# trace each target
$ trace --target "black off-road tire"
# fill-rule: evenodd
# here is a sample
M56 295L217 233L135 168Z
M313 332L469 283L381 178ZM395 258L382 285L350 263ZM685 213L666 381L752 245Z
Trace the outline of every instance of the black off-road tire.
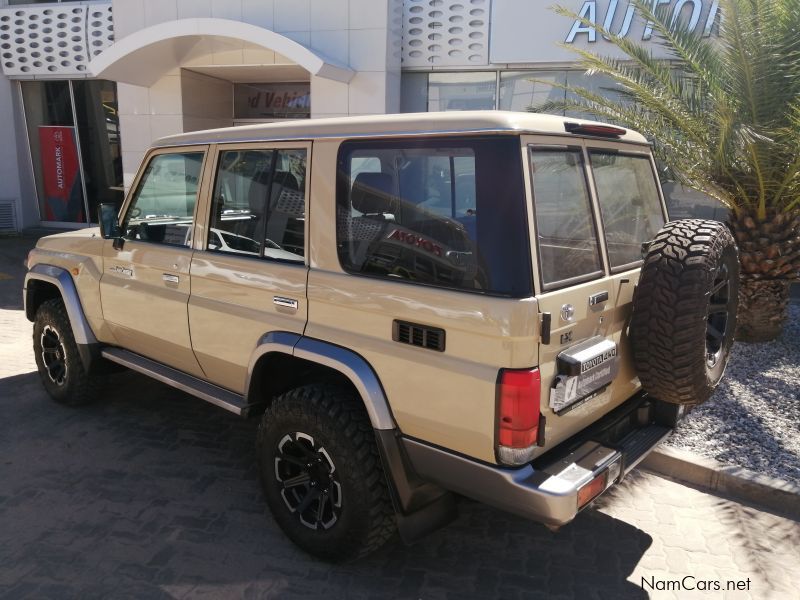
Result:
M635 366L644 389L658 399L672 404L695 405L706 401L720 381L728 361L734 337L738 299L739 266L737 246L726 225L715 221L688 219L667 223L649 246L633 302L633 312L629 332Z
M260 476L267 502L278 525L293 542L309 554L333 562L352 560L374 552L386 543L396 531L395 515L373 430L362 403L348 389L328 384L312 384L293 389L277 397L262 418L257 439L257 448ZM319 494L303 509L307 494ZM326 493L327 497L320 510L320 502ZM296 483L303 480L303 472L308 476L308 481ZM297 464L296 458L307 464Z
M42 303L36 313L33 329L33 345L35 359L40 377L47 392L56 402L69 406L80 406L88 404L96 400L98 396L99 379L87 372L80 355L73 334L66 308L61 299L51 299Z

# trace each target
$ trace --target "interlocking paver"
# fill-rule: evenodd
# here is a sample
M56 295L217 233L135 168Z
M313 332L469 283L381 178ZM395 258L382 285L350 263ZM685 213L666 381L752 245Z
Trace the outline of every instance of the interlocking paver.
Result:
M0 598L128 597L133 598L548 598L607 599L636 598L795 598L800 584L800 524L644 473L636 473L558 533L480 504L463 501L457 521L410 548L395 541L379 554L350 565L330 565L311 559L287 542L269 515L259 492L253 453L255 425L136 374L121 374L108 381L104 402L81 409L67 409L48 400L40 385L30 347L30 325L22 315L19 291L21 268L10 263L25 256L25 242L0 239L0 272L15 272L16 282L0 281L0 576ZM643 578L659 586L688 576L695 581L750 581L750 591L713 592L642 589Z

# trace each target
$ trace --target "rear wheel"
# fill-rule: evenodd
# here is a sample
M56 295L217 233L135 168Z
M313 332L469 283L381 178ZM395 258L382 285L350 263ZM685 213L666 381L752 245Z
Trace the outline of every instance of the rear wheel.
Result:
M395 532L394 512L371 425L362 405L349 390L334 385L316 384L296 388L276 398L264 416L259 429L257 450L262 484L268 504L278 524L291 540L308 553L327 560L340 561L361 557L379 549Z
M33 342L35 359L42 382L49 395L56 401L64 405L75 406L87 404L95 400L97 395L97 379L89 375L85 368L72 333L71 325L63 302L59 299L51 299L41 304L36 313L33 330Z
M730 232L721 222L700 220L682 220L667 223L649 247L635 295L629 335L633 349L634 362L644 389L660 400L677 405L695 405L707 400L721 379L729 358L734 335L738 298L738 278L739 266L737 248Z

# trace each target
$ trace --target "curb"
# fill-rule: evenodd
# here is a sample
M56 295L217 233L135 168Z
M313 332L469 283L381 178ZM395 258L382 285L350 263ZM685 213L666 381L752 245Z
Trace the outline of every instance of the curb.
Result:
M800 486L753 472L743 468L725 465L716 461L683 451L662 447L649 454L639 466L653 473L678 482L690 484L709 492L722 494L736 500L757 505L800 521Z

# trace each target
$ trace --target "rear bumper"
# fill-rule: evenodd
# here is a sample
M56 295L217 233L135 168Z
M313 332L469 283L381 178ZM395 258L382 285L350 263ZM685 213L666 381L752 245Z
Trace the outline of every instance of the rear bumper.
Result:
M408 457L418 476L444 488L506 511L553 526L563 525L571 521L581 509L578 498L580 489L599 477L604 476L601 492L615 485L651 451L672 432L671 427L656 423L652 403L642 394L631 399L622 407L593 427L549 452L532 463L515 469L483 463L407 438L402 441Z

